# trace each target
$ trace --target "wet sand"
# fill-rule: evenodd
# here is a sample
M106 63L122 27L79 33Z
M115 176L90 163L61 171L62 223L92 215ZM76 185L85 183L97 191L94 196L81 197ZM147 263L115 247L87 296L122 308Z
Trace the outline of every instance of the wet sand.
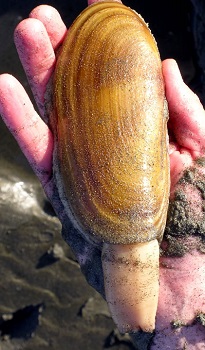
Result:
M52 209L45 197L40 185L14 140L0 120L0 275L0 350L20 349L33 350L59 349L64 350L100 350L111 347L115 350L134 349L129 339L122 337L117 333L106 304L100 296L87 284L71 251L61 237L61 226ZM141 13L150 26L157 40L162 58L173 57L178 61L186 82L197 90L198 86L196 76L197 69L196 58L193 48L193 40L190 28L191 5L186 1L176 1L170 0L163 5L158 1L143 1L137 5L137 1L129 1L123 2ZM27 16L31 9L43 2L34 0L27 2L23 0L15 1L3 1L0 6L0 73L9 72L17 77L30 94L30 91L13 43L13 31L18 22ZM60 12L68 26L76 16L86 5L86 1L69 1L47 1L46 3L55 6Z

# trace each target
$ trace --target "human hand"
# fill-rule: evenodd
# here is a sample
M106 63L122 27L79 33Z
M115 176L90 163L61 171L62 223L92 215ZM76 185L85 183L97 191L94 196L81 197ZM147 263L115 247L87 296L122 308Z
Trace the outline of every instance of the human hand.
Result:
M74 229L69 226L64 208L59 198L52 172L53 137L51 131L34 110L32 105L22 86L13 77L3 74L0 78L0 111L6 124L14 135L23 151L41 182L45 191L62 223L64 237L74 251L89 283L102 294L104 293L100 250L85 241ZM187 339L186 326L174 331L169 327L172 319L183 319L185 323L190 322L194 319L199 309L203 311L203 302L202 297L205 291L202 283L205 272L203 268L203 254L198 253L195 245L193 249L183 257L166 257L166 255L161 258L160 281L160 293L156 327L156 335L151 349L168 348L170 340L176 344L173 350L179 345L183 350L184 337L188 343L192 343L196 333L198 337L191 349L201 349L196 344L203 339L203 332L200 325L189 326L189 333L192 329L192 339ZM198 203L200 198L195 186L186 183L182 185L178 183L185 170L191 167L197 168L203 176L203 167L196 163L196 159L204 157L205 129L205 113L196 96L184 85L176 64L173 60L163 61L163 69L170 114L169 128L170 138L171 186L171 199L173 199L177 190L182 187L187 193L192 203ZM66 29L57 12L48 6L40 6L32 11L30 18L23 21L19 24L15 32L15 40L19 55L25 70L41 115L46 119L45 102L46 87L55 66L55 52L65 35ZM188 276L183 274L184 264L189 264ZM185 290L187 294L187 309L181 307L185 300L184 296ZM180 287L173 285L178 277L180 273ZM170 246L169 236L164 243L164 249ZM197 300L197 304L191 301L193 290L195 291L194 296ZM199 204L198 206L198 218L203 219ZM175 240L186 244L181 235ZM190 309L190 303L193 303L193 310ZM200 239L194 237L199 245ZM170 300L166 305L163 300ZM190 241L190 237L186 237L186 241ZM171 268L176 265L177 270ZM199 274L192 275L192 271ZM166 263L170 268L165 268Z

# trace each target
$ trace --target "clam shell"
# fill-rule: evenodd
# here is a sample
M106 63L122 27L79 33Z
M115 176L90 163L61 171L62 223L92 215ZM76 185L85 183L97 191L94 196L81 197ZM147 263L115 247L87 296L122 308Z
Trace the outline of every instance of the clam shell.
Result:
M56 143L60 175L59 188L63 184L62 198L71 221L88 239L101 242L126 244L149 241L155 239L161 240L166 220L169 191L169 167L167 147L167 122L168 116L165 98L160 56L154 39L142 17L129 8L117 2L99 2L85 9L71 26L58 56L54 79L54 95L55 117L57 121Z

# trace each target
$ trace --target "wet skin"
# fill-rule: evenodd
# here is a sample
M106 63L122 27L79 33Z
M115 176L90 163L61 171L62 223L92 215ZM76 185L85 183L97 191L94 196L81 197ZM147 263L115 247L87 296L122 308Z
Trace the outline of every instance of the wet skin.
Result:
M172 60L165 60L163 64L163 71L170 116L169 122L171 179L170 207L167 226L161 248L162 252L160 260L160 291L156 323L156 331L153 337L149 335L139 334L135 338L135 342L140 344L141 349L145 350L147 346L152 350L161 349L167 350L186 349L205 349L205 330L204 326L205 302L205 253L204 241L205 229L204 225L205 151L205 112L198 98L183 82L179 71L176 62ZM53 136L46 124L35 111L24 89L14 77L5 74L0 76L0 112L6 124L17 140L22 150L28 159L34 171L39 178L45 191L62 223L64 237L75 253L88 282L103 295L104 293L100 250L86 241L72 228L59 198L52 170ZM55 66L55 53L66 33L66 28L56 10L48 6L43 5L33 10L29 18L21 22L16 29L14 37L18 52L26 73L41 115L46 121L45 94L47 85Z

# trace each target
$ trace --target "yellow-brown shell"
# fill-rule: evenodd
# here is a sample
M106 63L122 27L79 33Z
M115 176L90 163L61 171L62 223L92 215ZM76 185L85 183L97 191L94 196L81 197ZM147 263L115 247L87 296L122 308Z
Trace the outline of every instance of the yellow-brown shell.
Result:
M61 177L63 183L66 208L73 223L84 234L98 241L127 244L137 242L143 242L162 238L166 218L169 189L169 167L167 149L167 111L164 107L164 86L161 68L161 61L155 41L143 19L135 11L115 1L103 2L88 6L75 21L69 30L58 57L54 78L54 102L57 121L57 133L56 138Z

